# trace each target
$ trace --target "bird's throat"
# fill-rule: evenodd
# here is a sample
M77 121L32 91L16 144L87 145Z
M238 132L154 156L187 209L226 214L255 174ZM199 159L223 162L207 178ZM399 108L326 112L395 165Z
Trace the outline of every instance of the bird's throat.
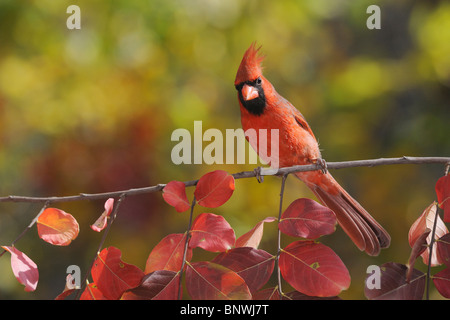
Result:
M258 91L258 95L255 99L247 100L244 98L242 90L243 84L238 86L237 87L239 94L239 100L244 108L251 114L256 116L260 116L264 112L266 105L266 100L264 92L262 86L255 86L254 88Z

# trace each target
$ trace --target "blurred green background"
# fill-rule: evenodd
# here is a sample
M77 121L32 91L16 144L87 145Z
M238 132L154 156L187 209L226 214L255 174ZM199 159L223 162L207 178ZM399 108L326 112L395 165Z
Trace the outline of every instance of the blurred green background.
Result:
M234 84L235 73L244 52L253 41L257 41L266 57L264 73L280 93L294 104L306 117L321 145L323 156L328 162L400 156L450 156L450 3L446 1L346 1L342 0L286 1L195 0L105 1L24 1L0 0L0 195L59 196L120 190L165 183L171 180L193 180L210 171L220 169L233 173L253 169L256 165L174 165L171 160L171 132L180 127L193 132L193 120L203 120L203 128L240 129L240 115ZM341 295L345 299L362 299L367 266L392 261L406 264L410 251L407 236L410 225L435 198L434 185L445 169L440 165L398 166L347 169L332 172L339 182L376 217L392 235L392 245L377 257L369 257L357 249L340 229L322 240L336 251L350 270L353 285ZM41 280L35 293L26 293L12 274L8 254L0 258L0 299L53 299L64 287L67 265L79 265L84 275L96 251L101 235L88 228L103 211L103 200L57 204L59 208L71 213L79 221L81 232L69 247L54 247L39 239L35 227L15 245L38 264ZM105 243L122 249L122 259L143 269L152 247L167 234L185 232L189 214L179 214L157 194L127 197ZM223 207L213 210L196 207L196 214L207 210L224 216L240 236L265 217L277 215L281 179L267 176L261 185L254 179L237 180L235 194ZM40 211L40 204L0 203L0 245L9 245ZM284 207L296 198L313 196L298 180L289 178ZM67 7L73 3L81 7L81 30L66 29ZM375 3L381 7L381 30L368 30L366 7ZM276 223L266 224L261 248L276 254ZM197 249L193 259L210 259L213 255ZM417 268L425 270L423 263L418 260ZM283 238L284 245L295 239ZM187 195L192 199L192 187Z

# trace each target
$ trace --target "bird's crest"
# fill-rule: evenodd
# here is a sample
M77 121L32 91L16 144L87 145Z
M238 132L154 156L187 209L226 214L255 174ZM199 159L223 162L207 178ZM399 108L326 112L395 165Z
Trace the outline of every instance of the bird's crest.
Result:
M236 85L246 81L252 81L262 75L262 68L261 64L265 57L258 53L261 47L256 48L256 44L254 41L247 50L244 55L236 75L235 84Z

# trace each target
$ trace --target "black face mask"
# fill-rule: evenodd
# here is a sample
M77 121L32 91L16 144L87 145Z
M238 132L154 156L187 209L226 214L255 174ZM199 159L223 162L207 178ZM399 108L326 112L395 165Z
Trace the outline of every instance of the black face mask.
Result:
M266 105L266 101L264 91L262 87L262 79L258 77L255 81L246 81L239 84L235 86L239 93L239 99L243 106L252 114L258 116L262 114ZM258 97L250 100L245 100L242 93L242 89L245 84L254 87L258 93Z

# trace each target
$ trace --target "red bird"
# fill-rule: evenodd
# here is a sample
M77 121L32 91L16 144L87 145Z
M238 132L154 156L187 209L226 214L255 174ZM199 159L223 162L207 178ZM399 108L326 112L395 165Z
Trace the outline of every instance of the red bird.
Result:
M257 136L261 129L267 129L267 146L265 150L271 150L270 144L271 138L270 129L278 129L279 139L279 167L285 167L316 163L322 159L318 143L310 127L301 113L288 101L277 93L274 87L262 74L261 64L264 58L258 55L258 50L253 43L245 53L236 75L235 86L238 92L238 97L240 106L242 126L244 130L255 129ZM337 183L330 173L318 170L319 171L299 172L294 174L304 182L321 201L335 213L339 224L360 250L364 250L368 255L379 255L380 249L390 246L390 236L376 220L354 199ZM251 145L263 160L269 162L270 158L266 157L263 152L258 152L258 145L250 139Z

